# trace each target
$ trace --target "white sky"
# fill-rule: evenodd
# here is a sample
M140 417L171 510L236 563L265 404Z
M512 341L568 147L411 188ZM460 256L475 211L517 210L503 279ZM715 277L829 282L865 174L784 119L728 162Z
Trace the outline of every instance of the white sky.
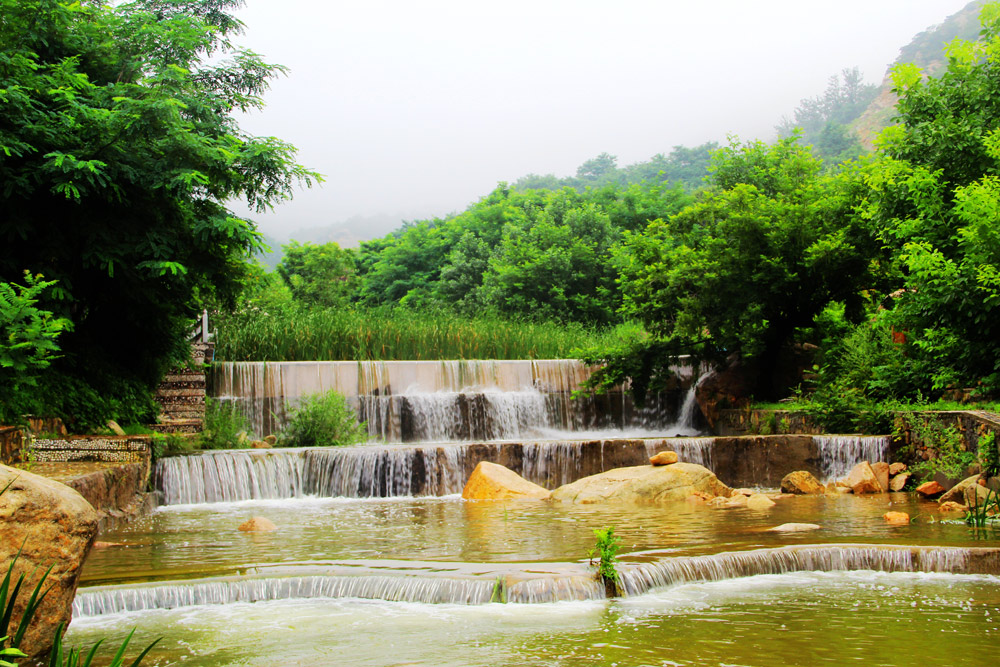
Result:
M605 151L618 156L621 167L681 144L691 146L735 134L743 138L772 139L775 125L804 99L822 93L831 75L858 65L870 82L878 82L899 51L914 35L966 6L968 0L714 0L701 2L668 0L546 0L497 2L436 0L249 0L239 15L248 25L239 43L292 70L266 94L267 108L241 121L248 133L278 136L300 148L299 161L325 175L323 186L303 191L268 215L253 215L266 233L285 236L297 229L329 225L354 216L394 214L402 220L458 212L503 181L512 181L528 173L571 175L583 161Z

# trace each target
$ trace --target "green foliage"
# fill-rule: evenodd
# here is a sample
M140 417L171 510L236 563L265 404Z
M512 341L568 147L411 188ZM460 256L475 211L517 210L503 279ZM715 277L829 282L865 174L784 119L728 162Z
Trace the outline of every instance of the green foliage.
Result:
M996 434L993 430L980 435L977 441L977 453L984 472L988 477L995 477L1000 475L1000 449L997 445Z
M946 424L932 415L908 415L904 420L910 432L911 447L920 444L930 449L932 456L926 461L920 461L909 467L917 479L928 480L940 473L952 479L960 479L966 477L968 467L976 462L976 455L967 450L963 435L956 426Z
M5 389L0 398L0 423L18 420L22 414L31 410L32 401L28 391L36 386L38 375L52 363L59 350L56 342L62 333L72 328L71 322L65 318L55 317L51 311L40 309L36 305L46 291L55 285L57 281L43 281L41 275L34 275L26 271L24 275L24 285L0 282L0 383Z
M173 433L165 434L156 433L152 435L151 442L152 457L155 460L166 457L185 454L195 450L196 444L200 443L200 438L196 439L192 439L180 434Z
M300 404L288 410L288 420L281 432L279 441L282 445L294 447L317 446L343 446L361 443L367 441L367 431L364 423L359 424L354 411L344 396L334 391L330 391L323 394L305 397Z
M604 583L607 590L618 594L620 583L620 576L617 569L617 554L620 548L621 539L614 535L614 526L592 529L596 540L595 548L590 552L589 556L592 565L595 554L598 558L596 577Z
M932 390L978 386L983 393L1000 389L1000 236L996 223L1000 202L1000 184L996 176L1000 161L1000 79L995 75L1000 64L1000 19L995 2L984 6L982 38L976 43L956 39L948 45L948 67L939 77L925 78L916 66L898 66L894 72L900 125L886 129L878 138L884 157L870 166L863 176L871 192L861 213L874 223L882 241L895 255L897 299L884 318L897 330L907 332L903 350L911 375L928 377Z
M809 325L831 300L844 303L854 318L861 310L860 288L872 280L871 267L877 244L867 227L849 214L855 197L854 186L847 173L822 175L819 161L791 137L769 146L756 141L741 145L735 142L714 154L712 176L714 187L672 218L652 222L644 234L628 234L619 255L625 314L640 320L670 354L686 353L715 363L734 356L757 365L760 382L754 395L777 398L786 388L772 383L769 374L777 365L778 356L791 345L798 330Z
M321 307L345 306L351 301L357 289L357 281L354 255L352 251L343 249L335 242L318 245L310 243L300 244L294 241L283 247L284 255L275 270L289 288L294 299L308 306Z
M207 398L204 422L204 428L198 443L200 448L207 449L225 449L244 448L249 446L249 427L247 421L234 402Z
M281 361L326 360L515 359L567 358L578 347L592 346L615 337L614 329L597 330L578 324L538 323L486 314L476 317L464 317L444 311L416 311L408 309L383 309L276 310L265 313L253 307L220 320L216 358L232 361L254 360ZM622 325L622 329L634 331L637 327Z
M830 76L827 88L821 96L803 100L794 113L794 119L784 119L777 129L780 136L788 137L801 130L804 144L810 145L815 155L829 165L835 165L860 156L865 152L856 135L849 125L861 115L878 94L878 86L864 83L860 70L856 67L843 70L840 76Z
M222 301L236 292L248 258L261 244L253 223L228 211L229 201L241 198L260 211L290 196L296 183L313 181L317 177L294 162L294 148L272 137L251 137L237 127L236 114L260 107L270 79L284 70L231 43L243 25L228 12L240 7L241 0L94 2L63 3L58 0L0 0L0 44L0 98L4 111L0 126L0 248L0 283L19 279L26 267L56 281L38 307L74 323L59 340L64 355L49 370L88 387L97 395L40 405L47 413L76 418L75 407L86 409L85 423L104 422L114 412L145 412L144 400L133 410L103 399L120 383L148 394L170 364L186 357L185 337L202 301L214 295ZM44 398L59 398L52 390Z
M64 654L64 648L62 644L63 627L61 624L57 629L53 645L49 655L48 667L90 667L97 656L97 652L103 640L96 642L87 653L83 654L81 650L74 647ZM99 663L111 667L121 667L126 664L124 654L134 634L134 628L125 639L110 661L106 662L102 658ZM138 667L149 652L160 640L156 639L149 645L130 663L130 667Z
M421 309L445 309L468 315L481 313L485 309L517 318L605 323L619 319L616 312L620 302L612 250L624 231L643 229L648 221L675 213L688 199L680 189L654 184L603 187L580 192L572 189L515 191L503 184L466 211L445 220L430 220L409 224L388 237L363 244L356 259L361 279L359 298L368 305L398 304Z

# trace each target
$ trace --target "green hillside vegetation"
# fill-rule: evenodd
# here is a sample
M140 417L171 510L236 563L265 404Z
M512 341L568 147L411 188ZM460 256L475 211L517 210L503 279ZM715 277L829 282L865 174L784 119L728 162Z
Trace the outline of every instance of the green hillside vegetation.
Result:
M156 88L179 96L195 111L178 113L171 97L140 96L136 104L167 108L164 145L147 146L149 131L136 136L135 152L195 151L176 171L150 160L106 181L104 160L57 151L61 136L47 137L46 155L10 126L4 139L18 157L2 163L14 191L0 234L16 243L21 230L34 231L25 198L59 214L66 198L95 212L74 218L103 242L98 248L84 238L56 255L38 255L33 243L51 253L55 247L30 236L15 263L5 254L0 288L0 373L19 368L17 391L3 402L6 416L41 410L95 424L108 417L142 419L152 383L182 346L189 318L202 305L210 306L219 325L219 359L343 359L532 358L574 355L605 366L596 383L631 380L639 396L669 379L669 367L682 354L742 374L745 393L766 401L810 393L821 417L866 429L858 420L892 401L934 398L966 390L983 397L1000 391L1000 188L995 175L1000 164L1000 76L1000 4L984 5L982 42L953 41L946 70L929 80L915 64L896 67L892 82L900 97L897 125L883 132L876 153L864 154L844 130L872 92L854 69L833 78L823 96L804 101L778 140L682 148L621 169L608 153L587 161L572 178L530 176L496 188L456 216L416 221L351 250L332 243L289 243L274 272L246 261L261 245L252 225L223 209L222 198L241 193L261 207L286 194L293 181L314 176L291 161L291 148L275 140L238 137L195 114L206 82L186 79ZM175 143L192 128L207 133L205 141L226 141L237 164L203 165L196 146ZM142 239L131 237L133 213L117 196L143 204L164 196L158 219L144 224ZM13 91L17 77L60 76L90 60L76 56L58 66L1 70ZM263 68L231 106L254 105L271 65L243 63ZM71 23L77 11L106 12L35 1ZM142 2L115 10L140 21ZM44 189L32 184L27 173L47 175ZM142 80L124 86L124 93L143 93ZM105 340L99 333L113 329L126 339ZM235 169L258 178L230 180ZM151 190L131 185L138 173ZM30 89L52 91L56 79ZM814 382L803 382L803 362ZM215 0L222 9L236 1Z

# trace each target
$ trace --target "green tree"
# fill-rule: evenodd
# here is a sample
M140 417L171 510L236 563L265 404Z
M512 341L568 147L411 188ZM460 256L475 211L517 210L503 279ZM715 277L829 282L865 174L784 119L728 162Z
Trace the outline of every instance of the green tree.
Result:
M663 358L685 353L717 363L738 360L757 369L755 393L758 397L777 396L786 388L774 373L781 355L792 345L798 330L809 325L830 301L843 301L854 319L861 315L860 288L873 282L872 267L876 249L875 238L864 222L851 215L854 182L845 175L822 175L820 162L792 137L770 145L758 142L732 143L713 157L713 188L672 218L652 222L645 234L629 234L619 257L625 314L643 321L653 338L624 353L618 362L633 369L665 369ZM655 357L637 364L636 357Z
M288 287L295 299L305 305L312 307L342 307L350 303L355 295L358 283L354 255L352 251L340 248L339 244L332 242L320 245L309 243L301 244L293 240L290 244L283 246L284 256L275 269Z
M981 385L985 391L1000 388L1000 209L1000 2L984 5L981 15L983 29L979 42L956 39L947 46L948 67L939 77L928 78L914 65L898 65L892 78L899 96L898 125L886 129L878 138L883 157L865 173L870 192L864 212L878 227L882 241L895 252L898 270L896 300L880 317L905 334L906 373L930 378L933 390Z
M37 303L45 291L55 285L55 281L43 281L40 275L34 276L26 272L24 276L24 285L9 283L0 283L0 383L5 389L0 396L0 423L9 423L34 406L29 390L36 385L38 375L52 363L59 351L57 340L62 333L73 326L68 319L55 317L51 312L38 308Z
M11 282L28 269L58 281L44 301L44 307L75 326L60 339L64 354L43 377L50 411L96 423L112 416L128 420L148 417L148 391L171 362L185 355L184 336L203 300L213 294L224 300L238 289L249 255L261 245L253 223L230 212L227 202L241 197L259 211L291 196L294 184L318 177L294 162L294 148L272 137L252 137L239 129L233 114L259 107L269 80L284 70L231 43L244 26L228 12L242 4L240 0L138 0L110 6L94 0L66 4L57 0L1 0L0 41L4 46L0 59L0 247L0 281Z

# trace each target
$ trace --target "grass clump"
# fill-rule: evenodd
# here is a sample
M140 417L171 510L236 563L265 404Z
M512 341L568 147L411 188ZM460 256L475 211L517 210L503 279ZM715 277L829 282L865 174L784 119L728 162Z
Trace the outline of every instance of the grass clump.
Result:
M288 412L288 420L281 433L279 441L283 446L302 447L312 446L351 445L365 442L368 436L366 424L358 422L354 411L344 396L334 391L305 397L298 406L291 408Z
M617 553L620 548L620 538L614 535L614 526L599 528L593 530L596 540L595 548L589 552L590 565L594 565L594 557L598 556L596 577L604 584L607 597L617 597L620 593L620 575L617 570Z

